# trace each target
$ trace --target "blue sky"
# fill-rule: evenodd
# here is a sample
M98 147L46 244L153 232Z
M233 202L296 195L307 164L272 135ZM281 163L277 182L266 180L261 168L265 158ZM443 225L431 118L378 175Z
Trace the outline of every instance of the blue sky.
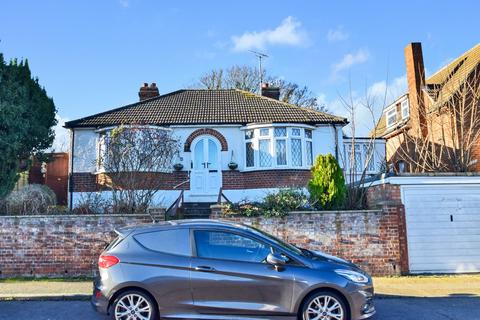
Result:
M367 89L379 92L388 88L390 97L402 93L405 87L403 47L409 42L422 41L427 72L433 72L479 42L478 15L480 4L475 1L301 1L170 1L134 0L70 1L3 1L0 7L0 51L8 58L28 58L33 73L54 99L61 118L70 120L136 101L139 87L144 82L156 82L162 93L189 86L203 73L213 68L228 67L237 64L257 65L257 60L247 49L261 50L270 56L265 63L268 73L309 87L325 103L333 114L346 114L339 102L339 95L348 95L350 83L355 96L360 96Z

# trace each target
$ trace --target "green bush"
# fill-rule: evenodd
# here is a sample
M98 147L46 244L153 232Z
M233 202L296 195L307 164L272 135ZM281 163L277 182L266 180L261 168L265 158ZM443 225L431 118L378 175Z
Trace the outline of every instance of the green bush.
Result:
M337 161L331 154L325 155L319 155L316 160L311 170L312 172L312 179L309 181L308 186L311 201L317 209L329 210L342 208L344 204L346 195L346 188L345 181L342 170Z
M296 189L280 189L278 192L270 193L264 198L262 202L249 202L245 201L232 204L227 204L224 209L224 213L229 214L237 214L249 217L254 216L279 217L286 216L289 212L297 210L310 210L311 206L309 204L307 195L302 190Z
M283 216L287 215L290 211L301 210L307 208L309 204L307 195L301 190L293 189L281 189L275 193L269 193L264 199L262 204L262 208L264 212L264 215L268 217Z

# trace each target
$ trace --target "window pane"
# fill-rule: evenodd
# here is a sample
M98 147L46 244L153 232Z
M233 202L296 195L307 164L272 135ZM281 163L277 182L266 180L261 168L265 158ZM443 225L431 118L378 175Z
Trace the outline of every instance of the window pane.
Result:
M287 164L286 151L286 140L282 139L278 140L276 140L276 157L277 165L285 165Z
M167 230L154 232L142 233L134 236L135 240L137 240L140 244L148 249L165 253L189 256L191 255L190 243L189 234L189 229L176 229L174 230Z
M365 159L366 163L367 161L369 162L366 164L367 170L368 171L372 172L375 171L375 168L374 153L372 149L372 148L367 145L363 145L364 152L363 152Z
M355 166L355 172L357 173L361 173L362 171L362 159L361 161L362 156L361 152L360 147L359 145L355 145L355 152L354 156Z
M291 149L292 165L295 166L302 166L302 156L301 139L292 139L291 142Z
M272 157L270 153L270 140L266 139L262 139L264 140L259 140L259 155L260 167L270 167L272 164Z
M203 165L205 161L204 158L204 141L203 139L197 142L194 149L194 169L203 169L204 167Z
M396 122L396 110L395 108L388 111L386 116L387 118L387 126L393 126Z
M249 167L253 167L254 165L254 154L253 143L251 142L247 142L246 145L246 166Z
M260 131L260 136L268 136L269 134L269 129L267 128L261 128Z
M306 129L305 130L305 138L310 139L312 138L312 130Z
M299 128L292 128L292 136L300 136L301 131L300 130Z
M274 128L274 136L277 137L285 137L286 135L286 128L284 127L278 127Z
M194 231L197 255L202 258L207 258L229 260L249 262L263 262L270 252L270 248L266 245L255 240L235 234L226 232L201 230Z
M254 136L254 130L249 130L245 131L245 139L247 139L248 140L253 138Z
M218 168L217 163L218 165L218 148L214 141L210 139L208 141L208 168L211 169L216 169Z
M308 167L313 165L313 157L312 142L310 141L306 141L306 159Z

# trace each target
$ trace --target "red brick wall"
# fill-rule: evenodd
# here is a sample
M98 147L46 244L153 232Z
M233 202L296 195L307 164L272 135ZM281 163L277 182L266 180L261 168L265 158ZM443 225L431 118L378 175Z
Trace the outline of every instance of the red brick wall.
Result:
M241 171L223 171L223 189L229 190L232 189L242 189L265 188L292 187L302 187L306 186L311 176L310 170L269 170L245 172L239 172Z
M229 190L234 189L274 188L283 187L302 187L306 186L311 176L310 170L269 170L245 172L227 170L222 172L222 180L223 189ZM97 175L89 173L73 173L71 180L71 190L74 192L92 192L101 190L103 185L108 184L108 177L104 174ZM141 175L155 175L160 183L159 190L172 190L174 186L178 185L189 179L187 171L175 171L171 173L137 173L138 188L142 188L142 181L147 181ZM184 183L176 189L190 190L189 183Z
M96 269L96 265L99 255L107 243L111 241L115 235L113 230L118 227L151 222L150 216L144 215L68 215L57 216L28 216L14 217L4 216L0 217L0 278L24 276L91 276Z
M252 225L298 246L314 250L318 250L347 259L359 265L373 275L391 275L408 273L408 257L404 208L400 200L400 187L395 185L383 185L370 188L367 198L373 210L355 211L320 212L302 212L292 213L285 217L281 218L226 216L221 213L221 206L212 206L212 213L211 218L221 218Z

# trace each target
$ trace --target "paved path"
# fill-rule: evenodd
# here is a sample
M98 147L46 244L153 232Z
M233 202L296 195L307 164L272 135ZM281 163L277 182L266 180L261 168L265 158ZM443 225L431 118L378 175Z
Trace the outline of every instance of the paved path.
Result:
M374 319L375 320L480 320L480 298L475 297L469 298L457 298L418 298L386 299L377 299L376 302L378 312ZM33 319L38 320L83 320L87 319L92 320L105 320L106 318L96 313L90 306L88 301L14 301L6 302L0 302L0 320L12 319L21 320L29 320Z

